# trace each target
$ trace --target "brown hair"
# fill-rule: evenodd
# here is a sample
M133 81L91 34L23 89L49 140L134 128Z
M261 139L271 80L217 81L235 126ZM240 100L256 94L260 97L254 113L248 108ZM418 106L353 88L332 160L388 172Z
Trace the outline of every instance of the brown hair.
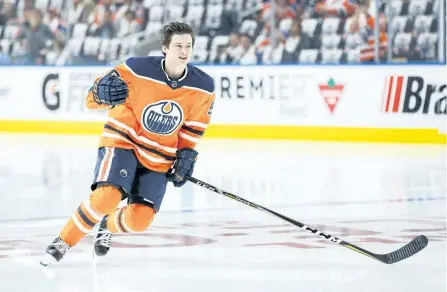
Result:
M195 33L192 27L189 25L185 23L179 22L172 22L164 26L161 32L161 42L163 46L169 47L171 41L174 34L187 34L191 35L192 39L192 45L194 45L195 39Z

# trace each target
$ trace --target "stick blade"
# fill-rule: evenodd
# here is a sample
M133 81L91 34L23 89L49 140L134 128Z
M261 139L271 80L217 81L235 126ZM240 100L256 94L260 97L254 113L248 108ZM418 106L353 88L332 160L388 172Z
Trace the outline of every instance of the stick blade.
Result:
M393 252L383 255L384 257L384 262L388 264L393 264L397 262L401 261L419 252L425 248L428 244L428 238L424 235L420 235L404 246L397 250Z

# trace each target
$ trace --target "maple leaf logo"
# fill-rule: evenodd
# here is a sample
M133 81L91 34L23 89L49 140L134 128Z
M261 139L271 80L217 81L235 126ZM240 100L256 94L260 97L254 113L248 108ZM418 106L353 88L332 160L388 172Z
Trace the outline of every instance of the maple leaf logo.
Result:
M330 78L326 85L324 85L320 84L319 87L321 95L323 96L328 107L331 113L333 113L341 97L344 87L344 85L338 84L337 85L333 78Z

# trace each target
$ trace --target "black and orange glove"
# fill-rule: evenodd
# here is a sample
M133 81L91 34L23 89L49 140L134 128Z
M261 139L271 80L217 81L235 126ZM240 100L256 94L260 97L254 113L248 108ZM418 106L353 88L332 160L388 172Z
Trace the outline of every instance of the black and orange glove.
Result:
M186 182L186 177L193 175L194 166L198 156L198 152L192 149L188 148L182 148L184 149L177 150L176 154L177 158L172 168L167 174L167 180L173 182L175 187L179 187L183 186Z

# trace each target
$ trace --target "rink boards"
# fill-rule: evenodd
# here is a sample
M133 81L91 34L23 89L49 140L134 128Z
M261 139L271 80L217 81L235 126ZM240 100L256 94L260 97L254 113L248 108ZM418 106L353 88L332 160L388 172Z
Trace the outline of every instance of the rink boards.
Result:
M447 70L445 66L437 65L415 66L201 66L199 67L215 79L216 102L213 108L211 125L207 129L205 137L316 140L382 142L446 143ZM110 69L105 67L1 67L0 72L0 131L70 134L100 134L108 112L88 110L84 105L85 97L95 78Z

